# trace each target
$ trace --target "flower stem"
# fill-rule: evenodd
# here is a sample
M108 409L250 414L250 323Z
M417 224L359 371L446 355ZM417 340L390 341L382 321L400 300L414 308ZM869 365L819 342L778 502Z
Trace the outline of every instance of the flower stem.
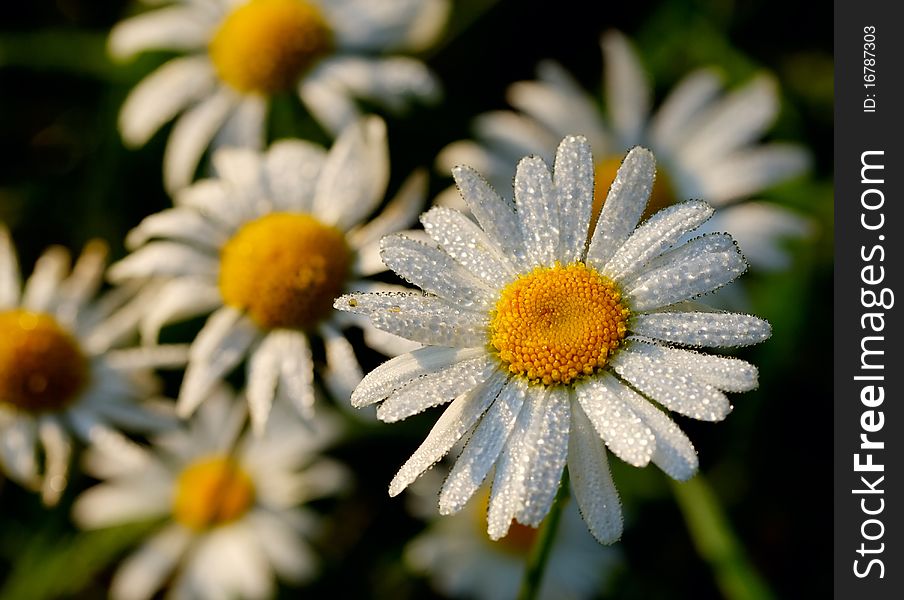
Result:
M518 600L533 600L537 598L561 517L563 507L567 504L569 497L569 478L567 468L563 473L561 484L549 512L542 526L528 558L525 574L518 595Z
M684 516L690 535L699 554L710 565L717 584L724 597L730 600L762 600L773 599L774 595L749 559L731 527L717 497L703 476L699 474L692 479L684 483L672 481L672 486L679 506Z

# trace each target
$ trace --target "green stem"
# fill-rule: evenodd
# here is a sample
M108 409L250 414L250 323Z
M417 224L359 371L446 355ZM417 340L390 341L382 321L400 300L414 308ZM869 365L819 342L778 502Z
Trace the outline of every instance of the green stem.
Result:
M770 600L775 596L749 559L731 527L718 499L703 476L699 474L692 479L682 483L672 481L672 486L679 506L684 516L690 535L699 554L709 565L713 572L716 582L724 597L730 600Z
M569 498L569 478L567 468L563 473L561 484L556 496L531 550L525 573L518 595L518 600L534 600L538 595L542 580L553 545L554 540L562 514L562 510Z

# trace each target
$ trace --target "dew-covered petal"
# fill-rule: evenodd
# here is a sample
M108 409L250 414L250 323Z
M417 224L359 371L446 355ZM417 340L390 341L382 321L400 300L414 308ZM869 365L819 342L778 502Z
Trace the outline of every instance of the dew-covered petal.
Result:
M424 376L442 371L453 365L479 357L486 353L483 348L460 349L437 346L429 346L396 357L384 363L366 375L357 387L351 397L352 406L360 408L383 400L395 391Z
M593 536L602 544L611 544L621 537L623 521L618 494L611 477L605 447L593 425L583 411L577 400L572 399L571 426L569 435L568 464L571 485L582 516Z
M487 340L488 315L459 308L439 298L415 293L405 294L395 293L373 294L359 293L340 296L334 303L334 308L369 316L376 327L393 334L427 345L469 348L485 345Z
M280 210L300 212L310 212L316 184L327 154L322 147L303 140L288 139L275 142L269 148L264 159L264 171L273 204Z
M314 377L314 366L310 347L307 338L303 333L289 330L277 330L268 334L279 349L279 380L278 384L282 392L295 407L300 415L307 418L311 417L315 400Z
M559 259L566 263L575 262L583 258L592 208L594 191L594 167L590 145L584 136L568 136L559 144L556 154L553 179L558 195L558 212L560 223L560 243Z
M518 218L513 205L499 195L481 175L468 166L457 166L451 170L459 192L477 221L490 238L498 245L505 255L511 257L515 265L524 263L526 252Z
M390 484L389 489L390 496L396 496L429 468L449 452L452 447L478 420L497 396L502 388L505 379L503 373L498 373L482 384L455 399L439 418L423 443L400 469Z
M713 386L701 381L687 370L685 365L652 356L652 352L642 343L634 342L616 354L610 362L612 368L635 388L670 410L704 421L721 421L730 412L731 407L726 395Z
M323 337L327 366L320 372L325 384L334 398L345 403L363 377L362 369L351 344L343 334L328 324L322 323L318 330Z
M516 521L529 526L538 527L549 511L559 487L566 462L570 424L570 412L569 391L567 387L559 386L550 389L548 403L544 411L540 428L530 444L529 450L535 453L531 460L525 483L525 491L523 503L515 514Z
M634 231L648 201L653 187L656 165L654 156L648 149L636 147L629 152L619 168L615 178L609 189L589 245L586 259L589 264L597 268L604 267Z
M439 499L439 512L445 516L460 511L481 485L492 467L495 463L514 426L527 394L527 385L522 378L513 378L508 381L496 399L487 411L474 431L463 451L457 459L443 486Z
M248 401L250 421L254 432L258 436L263 435L275 395L279 379L281 355L282 349L278 339L269 334L252 350L247 365L246 387L245 392Z
M469 218L457 211L442 207L434 207L420 217L427 233L448 255L491 288L498 287L501 280L507 275L512 277L516 274L514 266L501 253L497 245L492 242L483 230Z
M194 341L190 351L190 361L185 374L178 398L177 410L180 416L186 417L192 414L220 379L241 361L252 344L260 335L258 328L238 310L230 307L224 307L213 313Z
M767 321L751 315L735 313L683 312L661 312L657 313L635 315L630 321L630 331L636 334L688 346L707 347L733 347L746 346L759 343L769 338L771 334L771 326Z
M642 419L644 423L653 433L655 437L655 450L652 456L652 462L674 479L683 481L689 479L696 471L698 467L698 461L697 454L691 442L676 424L664 413L647 400L629 388L621 385L621 395L630 408Z
M377 409L377 417L386 423L402 420L435 406L446 403L481 384L499 369L495 360L485 353L484 355L457 363L441 371L425 375L413 381L391 394Z
M624 280L636 273L647 263L660 255L670 247L678 242L682 236L695 229L712 216L714 210L707 203L698 201L691 201L671 206L658 212L638 228L615 253L611 260L601 267L604 275L616 280Z
M560 231L559 216L556 204L556 194L548 168L540 157L530 156L522 159L517 166L514 183L515 200L522 237L532 265L549 265L559 258L559 239Z
M652 432L622 398L620 392L621 384L610 375L604 373L575 387L576 396L583 410L594 426L609 449L617 456L633 466L642 467L649 463L655 448L655 440Z
M601 40L605 67L605 87L606 105L612 116L613 126L623 144L632 144L641 137L649 110L651 92L646 73L628 39L618 31L610 30L604 34Z
M701 353L693 351L667 347L649 343L638 343L631 346L631 350L657 361L664 361L679 367L700 381L724 391L739 392L749 391L757 388L758 371L755 366L745 361L735 358Z
M747 270L747 262L736 246L727 251L702 255L678 264L657 269L644 273L622 291L628 296L631 308L635 311L647 311L694 298L717 289L731 282Z

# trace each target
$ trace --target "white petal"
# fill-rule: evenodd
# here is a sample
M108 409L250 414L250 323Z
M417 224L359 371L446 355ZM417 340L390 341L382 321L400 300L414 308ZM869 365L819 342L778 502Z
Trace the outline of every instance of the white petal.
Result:
M73 267L69 276L60 286L59 294L59 304L57 308L57 316L68 324L74 326L79 315L97 293L102 283L107 264L108 248L106 243L98 239L93 239L86 244Z
M412 50L421 49L435 40L445 22L450 6L449 0L396 0L377 3L357 0L335 0L324 4L323 8L330 23L335 25L338 45L344 49L387 52L385 51L403 49Z
M623 522L618 494L611 477L605 448L596 431L576 400L572 400L571 427L569 436L568 463L570 480L576 500L583 518L593 535L600 543L611 544L621 537Z
M166 324L212 311L223 305L218 286L213 281L189 277L180 277L166 282L162 285L153 302L149 304L141 321L140 330L143 343L156 343L161 328Z
M295 528L287 525L282 519L271 513L262 511L255 511L248 516L262 549L265 553L269 562L280 577L297 584L305 581L312 577L315 573L318 561L316 556L303 540Z
M363 372L354 352L352 345L342 334L326 324L321 324L320 331L324 338L326 357L326 367L321 374L335 400L344 403L350 398L355 388L363 378Z
M537 451L536 444L538 435L544 424L546 411L550 404L549 388L537 387L530 389L512 431L507 440L497 463L488 512L488 533L491 539L498 540L507 534L512 520L524 505L526 494L526 483L532 463Z
M314 366L307 338L303 333L287 330L278 330L270 333L269 337L274 339L279 349L279 389L291 402L302 417L311 418L315 401L314 380Z
M617 31L610 30L601 38L605 67L605 87L607 107L612 117L613 125L622 143L629 146L641 138L650 106L650 87L645 71L627 38Z
M290 210L296 212L311 212L315 187L327 154L321 147L306 141L294 140L280 140L272 144L265 157L264 169L274 205L281 210Z
M313 211L319 220L335 225L344 231L359 223L374 210L384 195L389 173L387 140L385 123L377 117L369 117L360 120L346 128L333 145L323 166L316 188L313 203Z
M725 391L740 392L754 390L757 386L758 371L755 366L747 362L736 358L705 354L693 351L666 347L648 343L641 343L631 345L632 351L646 356L655 361L666 362L685 371L699 381Z
M228 183L232 190L238 192L243 198L253 194L260 194L263 181L263 157L260 152L252 148L231 146L233 147L218 147L211 157L211 163L216 177Z
M153 214L147 217L135 228L128 233L125 242L126 247L134 250L154 238L166 238L188 244L196 245L216 251L220 247L229 239L226 232L208 219L200 212L192 208L184 207L176 207Z
M457 363L439 372L427 374L393 392L377 409L377 417L386 423L402 420L432 407L446 403L476 387L486 381L499 368L495 360L485 353L484 355Z
M570 422L569 389L563 386L557 386L550 390L549 401L544 411L540 428L531 441L529 451L536 453L531 459L525 482L524 501L514 516L520 523L537 528L549 512L561 482L562 474L566 463Z
M704 202L692 201L671 206L658 212L636 230L602 268L605 275L616 280L622 280L632 276L651 260L657 257L674 244L685 234L692 231L712 216L713 208Z
M681 301L688 300L717 289L735 279L747 270L747 263L739 250L733 248L729 251L703 255L675 266L658 269L645 273L634 282L624 291L629 298L629 303L634 311L643 311L650 310Z
M526 157L519 162L516 171L514 184L515 200L522 236L533 265L550 265L559 258L559 238L560 234L559 215L556 204L556 195L551 176L545 163L538 157Z
M230 91L221 87L219 90L182 115L177 121L170 134L163 158L163 167L165 188L171 194L191 183L202 155L232 110L240 100Z
M179 242L155 241L145 245L111 266L107 275L111 281L118 283L135 278L145 278L161 276L193 276L215 281L219 270L219 263L214 254Z
M652 191L655 174L655 158L649 150L636 146L628 154L618 170L616 177L611 185L591 239L587 255L587 262L597 266L605 265L615 254L635 229Z
M250 420L254 431L256 435L262 435L267 422L276 392L280 371L281 350L279 339L270 334L265 336L256 348L252 350L247 368L246 387L245 393L248 399Z
M452 174L460 193L477 221L493 242L499 246L505 256L509 256L516 265L524 263L526 252L518 218L513 205L498 195L481 175L469 167L460 166L452 169Z
M620 283L622 289L629 289L652 272L662 269L671 269L682 268L690 262L708 254L718 254L737 250L735 242L729 234L723 233L712 233L699 236L690 240L675 248L670 249L647 263L641 270L628 277L624 278Z
M265 125L268 107L268 99L258 96L244 96L219 130L213 143L214 147L240 147L261 150L265 143Z
M351 233L349 237L352 246L358 248L377 242L384 236L401 230L413 225L418 214L423 210L427 191L427 173L422 168L413 172L403 183L398 192L377 217L373 219Z
M140 82L127 97L120 112L118 122L120 131L125 144L132 147L141 147L166 123L172 119L189 105L211 94L216 84L216 79L211 63L206 56L193 55L174 59L166 63Z
M744 202L718 211L714 218L707 226L731 232L745 256L755 268L775 270L788 267L792 261L784 243L786 239L802 238L813 234L815 229L814 223L797 213L773 203L761 202Z
M687 75L675 86L666 98L651 121L650 132L650 139L655 141L655 146L663 148L674 148L681 138L688 133L687 126L692 120L716 95L721 88L719 74L707 69L702 69Z
M150 600L158 589L163 587L188 547L192 537L188 530L178 525L170 525L147 541L134 553L126 558L114 575L110 585L110 595L117 600Z
M231 231L237 229L247 220L254 217L248 214L246 202L236 202L232 187L223 180L209 178L197 181L188 187L182 188L174 194L174 202L175 206L193 208L201 213L205 218L219 224L224 230Z
M698 461L696 452L691 442L676 424L664 413L647 400L623 385L621 391L622 397L632 409L654 433L656 441L656 447L651 460L669 476L682 481L690 478L696 471L698 467Z
M731 313L675 312L658 313L637 315L631 321L630 329L633 333L674 343L691 346L722 347L732 347L745 346L759 343L769 338L771 334L771 327L768 322L751 315Z
M62 283L69 273L70 263L70 254L64 247L54 246L47 249L38 259L31 276L26 281L21 302L23 307L31 311L40 312L47 312L53 309Z
M385 236L381 242L381 256L385 264L408 282L457 306L480 310L488 307L493 298L491 292L486 283L467 270L439 247L422 243L400 234Z
M191 347L189 364L180 390L177 409L181 417L190 416L212 389L231 369L241 362L250 346L260 335L259 329L239 311L230 307L224 307L213 313L197 336Z
M682 365L663 360L657 360L644 350L644 344L634 342L617 353L610 362L613 369L638 390L669 409L699 420L712 421L719 421L725 418L731 409L728 399L723 393L711 385L704 383L694 376Z
M704 172L702 183L708 192L707 198L716 204L739 198L748 197L783 181L800 174L807 169L811 161L809 153L802 147L796 145L773 143L737 152L712 163Z
M73 506L72 516L75 522L82 528L94 529L143 520L164 515L170 512L173 490L159 485L142 484L136 477L130 477L116 483L106 483L94 486L81 494Z
M37 488L39 484L38 469L36 458L37 430L36 423L31 417L17 416L8 424L0 426L0 463L10 478L25 486L32 488Z
M393 112L399 112L409 105L412 100L431 101L437 100L441 92L440 84L423 62L413 58L401 56L382 57L338 56L322 62L312 76L354 97L364 98Z
M471 348L485 345L487 338L488 315L458 308L438 298L415 293L407 294L388 294L351 294L340 297L334 303L334 308L369 316L375 326L383 330L423 344L464 348Z
M505 379L503 373L498 373L482 384L455 399L449 407L444 411L423 443L400 469L389 485L389 496L396 496L429 468L449 452L452 447L478 420L497 396L502 388Z
M545 161L550 161L553 157L550 152L556 145L560 137L550 132L530 117L510 111L491 111L477 116L474 120L472 127L481 144L495 159L508 165L509 179L511 175L511 165L516 164L522 158L529 155L537 155Z
M302 79L299 85L298 92L301 100L315 119L333 136L339 135L345 128L353 124L360 115L360 111L345 89L324 77L317 77L316 72Z
M499 455L514 426L527 394L527 386L523 379L515 378L508 381L499 395L482 418L461 454L457 459L443 486L439 499L439 512L445 516L460 511L483 482Z
M104 355L104 359L111 368L121 371L138 371L159 368L177 368L183 366L188 360L189 348L188 344L170 344L172 345L144 346L110 350Z
M21 282L17 257L8 229L0 223L0 308L9 308L17 305L19 301Z
M655 448L655 439L651 431L625 402L620 395L621 384L610 375L604 373L583 383L575 388L577 398L584 412L590 420L610 450L620 458L635 467L643 467L649 463Z
M558 195L558 210L560 222L560 259L567 263L575 262L583 258L592 208L594 192L594 168L590 145L585 138L570 136L562 141L557 150L554 169L554 181Z
M101 420L101 415L88 406L80 405L69 410L65 415L73 432L85 442L98 448L106 453L122 455L123 460L140 461L144 453L142 447L124 435Z
M203 47L207 42L210 31L210 25L204 17L203 12L194 7L184 6L172 6L143 13L120 22L112 29L108 43L109 50L114 57L123 59L148 50L189 50Z
M42 488L42 500L46 506L52 506L56 504L67 484L69 465L72 452L72 446L70 438L56 418L45 415L40 418L38 425L38 434L45 453L45 464Z
M392 359L384 363L365 376L351 396L351 405L357 408L367 406L383 400L391 394L419 378L442 371L455 364L475 358L485 353L483 348L460 349L432 346L419 349Z

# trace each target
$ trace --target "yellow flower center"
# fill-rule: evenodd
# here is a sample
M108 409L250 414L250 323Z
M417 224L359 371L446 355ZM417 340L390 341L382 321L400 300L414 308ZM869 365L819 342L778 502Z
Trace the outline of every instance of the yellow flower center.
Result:
M236 520L243 516L254 502L255 490L250 476L230 457L216 456L199 460L191 464L182 471L177 480L173 506L173 515L178 522L191 529L199 531Z
M281 328L305 329L314 325L330 312L333 300L341 293L350 268L352 255L343 234L337 229L323 224L308 214L272 213L246 224L226 243L221 252L219 283L222 298L226 304L245 311L261 327L266 329Z
M0 312L0 403L10 404L15 408L34 413L61 410L75 400L88 383L90 373L89 362L74 338L50 315L17 309Z
M332 33L318 8L304 0L251 0L235 8L223 21L209 43L209 55L221 80L240 92L269 94L290 89L307 70L332 49Z
M623 156L613 156L600 161L595 168L595 182L593 208L590 232L592 233L611 185L615 179L618 170L624 158ZM674 204L677 198L670 181L660 168L657 172L650 199L642 216L645 219L662 209Z
M580 377L590 375L605 365L609 356L619 345L625 335L629 311L621 302L621 294L613 282L581 262L563 266L557 263L552 267L538 267L509 284L503 291L495 307L490 326L491 343L511 373L545 385L568 384Z

